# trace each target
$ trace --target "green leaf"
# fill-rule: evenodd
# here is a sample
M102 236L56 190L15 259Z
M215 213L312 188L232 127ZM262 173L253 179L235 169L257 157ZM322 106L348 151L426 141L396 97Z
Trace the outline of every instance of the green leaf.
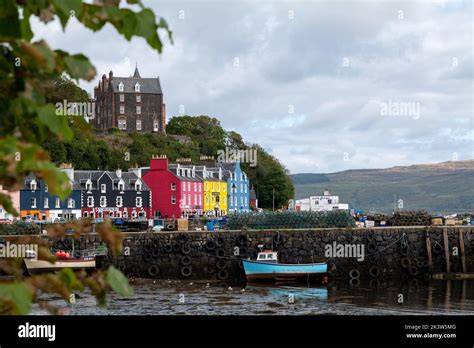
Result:
M20 22L18 18L0 18L0 38L17 38L17 39L21 38L21 29Z
M13 303L13 314L20 315L27 315L30 311L34 293L30 287L23 283L14 282L7 284L0 284L0 302L5 301L11 300Z
M133 295L133 289L128 282L127 278L123 274L122 272L117 269L113 266L110 266L108 270L106 279L108 283L115 292L124 297L128 297Z
M28 8L25 8L23 12L23 18L20 23L21 27L22 38L26 40L26 41L30 41L33 37L33 33L31 29L29 19L31 14Z
M64 31L66 26L69 19L73 17L81 17L82 13L82 0L54 0L52 1L55 11L59 18L61 23Z
M60 271L58 275L60 280L69 288L67 289L77 289L82 290L83 288L82 284L80 283L75 274L70 268L65 268Z
M73 134L68 124L68 119L64 116L60 116L56 115L56 111L54 106L50 104L43 106L38 108L38 117L41 123L47 126L50 130L52 132L58 136L63 137L67 140L72 140Z
M63 60L65 64L65 67L71 78L79 79L83 79L89 81L95 77L96 73L94 66L90 62L87 57L81 54L75 55L64 55Z

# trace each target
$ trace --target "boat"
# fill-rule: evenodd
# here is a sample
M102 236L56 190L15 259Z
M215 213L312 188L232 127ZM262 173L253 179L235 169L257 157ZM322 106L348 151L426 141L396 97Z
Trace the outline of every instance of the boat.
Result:
M323 262L319 263L297 264L286 264L278 263L278 253L271 250L266 250L258 253L256 260L242 260L245 273L248 282L261 281L267 281L282 282L303 280L307 281L314 280L319 277L324 282L328 278L324 276L327 274L327 263Z
M87 250L78 251L73 249L71 252L63 251L55 251L56 261L53 263L46 260L39 260L34 250L29 250L27 254L27 258L24 258L24 262L29 275L47 272L56 272L68 267L73 270L92 270L96 268L96 254L92 249L91 251Z

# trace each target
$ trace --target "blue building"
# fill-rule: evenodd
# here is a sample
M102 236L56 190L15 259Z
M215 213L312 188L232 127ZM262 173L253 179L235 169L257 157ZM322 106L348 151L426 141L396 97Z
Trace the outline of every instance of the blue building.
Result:
M245 212L249 212L249 192L250 194L249 180L247 174L242 170L240 166L240 162L234 162L232 163L221 163L219 164L223 171L223 177L227 179L228 187L228 210L229 214L234 213Z
M70 180L72 190L70 194L66 199L62 200L60 198L49 193L48 187L44 181L38 179L32 175L27 176L20 192L20 218L24 219L28 218L53 222L61 221L63 219L67 220L81 217L81 189L74 181L69 168L64 169Z

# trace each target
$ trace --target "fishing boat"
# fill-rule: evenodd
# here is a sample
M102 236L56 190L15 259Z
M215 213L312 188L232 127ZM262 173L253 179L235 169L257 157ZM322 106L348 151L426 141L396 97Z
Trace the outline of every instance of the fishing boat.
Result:
M23 259L27 270L30 275L47 272L54 272L59 271L65 268L69 268L73 270L78 270L82 269L87 270L92 270L96 268L96 254L95 250L81 250L83 251L74 250L74 242L73 245L73 250L69 252L57 250L54 254L57 260L53 263L46 260L39 260L34 250L29 250L27 257Z
M304 280L314 280L323 276L327 273L327 263L291 264L286 264L278 263L278 253L270 250L266 250L258 253L256 260L242 260L244 269L246 275L247 281L251 282L256 281L274 281L278 282Z

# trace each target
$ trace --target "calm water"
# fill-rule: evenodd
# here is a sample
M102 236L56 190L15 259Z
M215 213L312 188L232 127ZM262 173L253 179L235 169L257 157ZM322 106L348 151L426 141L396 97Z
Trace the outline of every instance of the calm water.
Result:
M326 287L284 286L253 286L226 288L205 282L165 281L142 280L133 282L135 293L132 298L124 299L109 293L107 306L102 308L96 307L94 298L86 293L79 294L75 304L65 304L60 298L43 295L39 298L61 308L64 314L79 315L101 314L106 315L250 315L260 314L267 315L307 315L328 314L348 315L445 314L474 314L474 281L443 281L417 282L363 283L351 286L348 281L333 282ZM35 308L32 314L47 314L42 309ZM399 305L400 294L402 294L404 303Z

